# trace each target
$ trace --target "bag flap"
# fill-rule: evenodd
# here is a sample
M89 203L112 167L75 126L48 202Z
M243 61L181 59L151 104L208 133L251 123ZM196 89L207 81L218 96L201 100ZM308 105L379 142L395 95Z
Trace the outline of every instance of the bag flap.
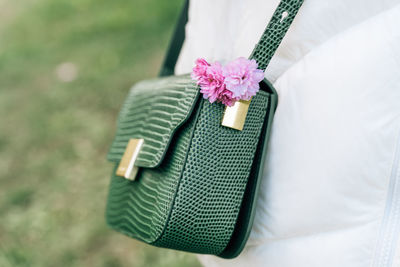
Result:
M123 155L129 140L133 138L139 138L144 139L143 145L135 162L135 166L151 168L157 167L161 163L175 132L190 116L193 110L199 94L199 90L196 84L191 78L189 74L184 75L165 77L142 81L133 86L121 110L118 118L116 135L107 157L109 161L115 162L119 162Z

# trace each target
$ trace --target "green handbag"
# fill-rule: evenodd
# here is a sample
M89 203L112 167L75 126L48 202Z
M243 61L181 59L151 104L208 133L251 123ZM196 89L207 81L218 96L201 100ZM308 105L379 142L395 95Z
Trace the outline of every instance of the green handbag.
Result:
M112 174L106 211L106 222L114 229L129 236L155 246L205 254L212 254L225 258L235 258L242 250L248 238L252 225L258 188L265 159L272 119L277 103L277 95L271 84L266 80L260 82L260 90L251 100L242 131L220 125L224 113L224 106L220 103L212 103L200 97L199 88L189 75L171 76L184 38L184 26L187 20L187 3L186 3L161 73L162 77L139 82L131 90L119 114L116 135L108 154L108 160L115 164ZM288 29L303 1L299 0L282 0L250 57L256 60L260 68L264 71Z

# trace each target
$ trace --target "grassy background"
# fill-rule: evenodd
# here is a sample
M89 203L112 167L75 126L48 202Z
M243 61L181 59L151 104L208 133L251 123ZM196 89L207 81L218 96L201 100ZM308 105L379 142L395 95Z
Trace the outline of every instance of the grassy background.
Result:
M155 248L148 246L109 230L105 224L104 211L111 165L104 160L114 132L116 115L129 88L137 80L156 76L181 5L184 1L130 0L0 0L0 266L200 266L196 258L190 254Z

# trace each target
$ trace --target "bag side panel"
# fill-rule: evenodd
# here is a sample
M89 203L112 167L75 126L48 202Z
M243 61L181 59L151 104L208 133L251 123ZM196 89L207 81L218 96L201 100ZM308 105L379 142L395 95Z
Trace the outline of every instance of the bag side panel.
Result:
M260 135L268 107L269 93L261 91L252 99L243 131L239 131L221 126L221 120L225 107L221 104L210 103L202 99L202 107L195 128L187 160L168 222L163 234L153 245L204 254L220 254L228 244L234 229L257 147Z

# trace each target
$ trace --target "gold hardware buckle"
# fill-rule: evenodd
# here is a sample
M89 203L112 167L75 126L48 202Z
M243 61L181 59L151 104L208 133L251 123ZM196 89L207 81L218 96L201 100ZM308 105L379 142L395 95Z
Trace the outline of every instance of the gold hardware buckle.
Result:
M240 100L235 102L236 103L232 106L226 106L225 109L221 124L226 127L232 128L238 130L243 130L243 129L248 111L251 100Z
M134 166L134 164L136 160L144 142L144 140L142 139L130 139L128 143L125 151L117 169L116 174L118 176L120 176L130 180L135 180L138 171L138 167Z

